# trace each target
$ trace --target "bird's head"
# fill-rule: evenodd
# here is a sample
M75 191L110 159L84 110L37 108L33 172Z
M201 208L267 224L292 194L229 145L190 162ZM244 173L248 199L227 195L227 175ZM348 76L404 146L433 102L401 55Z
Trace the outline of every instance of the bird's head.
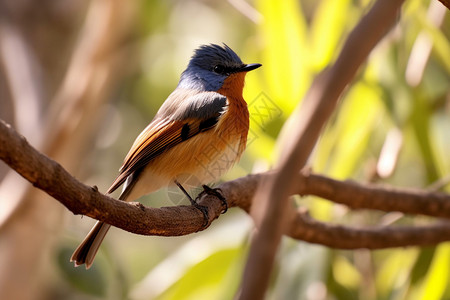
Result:
M186 69L182 74L178 86L179 88L194 89L202 91L217 91L222 88L227 78L235 74L241 73L244 74L249 71L259 68L262 64L244 64L237 54L230 48L226 45L221 46L214 44L203 45L196 49ZM244 76L232 76L237 80L241 80L243 85Z

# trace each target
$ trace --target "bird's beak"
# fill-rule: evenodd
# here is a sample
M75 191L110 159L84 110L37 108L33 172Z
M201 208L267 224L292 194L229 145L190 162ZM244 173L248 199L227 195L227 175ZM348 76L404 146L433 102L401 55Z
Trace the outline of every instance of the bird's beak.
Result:
M246 72L254 70L262 66L262 64L254 63L256 64L247 64L242 67L237 71L239 72Z

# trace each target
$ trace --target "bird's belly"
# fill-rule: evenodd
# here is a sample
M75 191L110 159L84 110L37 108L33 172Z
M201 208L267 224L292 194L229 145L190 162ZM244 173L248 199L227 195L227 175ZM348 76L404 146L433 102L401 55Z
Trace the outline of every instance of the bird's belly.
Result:
M198 155L194 158L195 162L195 165L192 169L192 176L197 179L199 184L206 184L215 181L225 174L238 160L240 156L239 149L239 141L228 142L222 141L217 141L210 144Z
M225 174L238 160L244 148L241 144L241 137L237 136L225 138L216 134L212 130L193 137L183 142L163 153L148 164L140 175L138 180L131 193L128 201L132 201L144 195L174 184L174 180L178 180L187 189L209 183L213 182Z

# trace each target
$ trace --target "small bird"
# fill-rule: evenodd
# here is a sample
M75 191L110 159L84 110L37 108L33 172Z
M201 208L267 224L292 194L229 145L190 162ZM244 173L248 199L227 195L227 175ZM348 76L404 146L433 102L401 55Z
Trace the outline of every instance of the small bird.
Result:
M151 122L136 139L126 157L117 177L108 190L108 195L124 184L122 192L118 199L125 201L133 201L144 195L151 193L163 187L177 185L195 207L201 210L207 221L207 211L193 200L181 184L182 178L188 174L195 178L197 183L203 184L204 192L215 194L223 201L226 209L226 201L217 189L212 189L205 185L219 178L239 159L245 148L249 126L249 112L242 94L246 72L259 68L262 64L244 64L236 53L226 45L201 45L193 54L186 69L182 74L177 87L164 102ZM86 264L86 270L90 267L103 240L111 225L98 221L72 255L71 260L77 266Z

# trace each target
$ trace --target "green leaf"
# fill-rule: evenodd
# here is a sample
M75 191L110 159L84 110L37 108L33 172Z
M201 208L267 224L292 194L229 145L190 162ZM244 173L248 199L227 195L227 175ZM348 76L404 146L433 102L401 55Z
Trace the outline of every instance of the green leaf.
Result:
M337 119L333 124L329 125L322 136L316 151L313 168L317 172L323 172L336 179L346 179L353 174L361 162L362 158L367 151L370 140L373 132L382 117L383 107L379 100L377 88L360 83L358 83L351 90L338 109L336 117ZM313 198L315 203L311 206L311 214L316 218L325 221L331 219L331 212L332 204L327 201L317 201L317 198Z
M180 280L158 299L223 299L225 295L235 294L238 282L234 278L229 276L229 271L235 271L235 262L239 260L239 256L242 255L243 248L231 248L229 249L219 250L201 262L195 265L186 272ZM225 284L225 279L235 283L229 285ZM240 277L236 273L235 276Z
M430 124L431 114L432 114L429 101L427 101L426 97L419 95L415 95L411 98L414 102L414 106L411 115L411 122L422 157L427 171L428 183L435 182L439 177L438 171L436 167L436 162L434 146L430 138Z
M426 300L437 300L444 299L443 295L447 287L449 279L450 257L450 243L444 243L437 247L436 251L434 256L428 273L425 280L423 292L421 299Z
M263 21L260 27L261 32L261 36L264 41L264 46L262 50L262 61L264 68L264 74L268 88L267 92L273 99L277 99L277 102L285 112L290 112L294 108L309 85L311 79L308 75L309 64L307 50L306 29L306 22L298 1L292 0L279 1L259 0L256 4L257 9L264 17Z
M338 53L337 49L345 29L345 28L349 26L349 12L351 1L347 0L326 0L319 3L313 18L309 35L310 35L311 45L311 55L315 70L319 70L325 67L333 58Z
M333 275L336 281L337 282L348 289L355 289L361 284L362 278L360 273L351 262L342 255L337 255L334 260L332 265L332 269Z
M379 259L379 269L376 275L376 287L381 299L391 299L390 297L399 287L407 285L408 281L414 261L417 259L418 253L417 249L412 249L388 251L383 251L382 259Z

